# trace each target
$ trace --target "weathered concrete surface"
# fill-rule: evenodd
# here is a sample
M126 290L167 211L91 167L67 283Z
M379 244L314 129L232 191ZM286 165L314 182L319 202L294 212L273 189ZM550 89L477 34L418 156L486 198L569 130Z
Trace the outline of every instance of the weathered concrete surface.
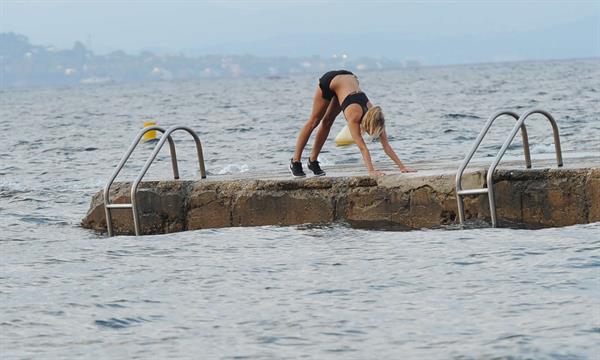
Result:
M457 223L457 208L454 190L454 173L427 175L417 174L389 175L379 178L363 177L329 177L300 180L231 180L167 181L143 183L138 191L141 225L143 234L167 233L188 230L237 226L282 225L344 221L355 226L377 228L388 225L400 229L428 228ZM574 169L498 170L494 179L496 194L498 219L502 222L530 227L562 226L600 221L600 167ZM84 227L100 231L107 231L101 192L94 196L88 213L82 222ZM465 197L466 219L489 219L488 196ZM114 231L119 234L133 234L131 210L113 210ZM463 188L479 188L485 186L485 171L466 173L463 179ZM129 203L129 184L119 183L114 185L111 197L115 203Z

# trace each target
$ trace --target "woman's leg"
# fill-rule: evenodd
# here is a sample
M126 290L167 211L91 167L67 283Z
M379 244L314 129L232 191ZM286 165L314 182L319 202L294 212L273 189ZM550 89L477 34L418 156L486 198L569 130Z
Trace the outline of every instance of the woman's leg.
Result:
M321 89L317 85L317 89L313 100L313 104L311 116L301 129L297 139L295 151L293 157L293 161L300 161L302 153L305 147L312 132L319 124L325 113L328 108L329 103L332 102L323 98Z
M316 135L309 159L313 161L316 160L327 138L333 123L341 111L341 108L337 97L334 97L330 102L328 107L323 117L319 128Z

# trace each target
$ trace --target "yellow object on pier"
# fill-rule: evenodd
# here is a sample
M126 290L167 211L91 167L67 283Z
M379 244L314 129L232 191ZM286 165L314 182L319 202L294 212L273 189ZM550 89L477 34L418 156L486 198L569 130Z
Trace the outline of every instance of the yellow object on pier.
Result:
M145 142L152 141L156 140L156 130L150 130L143 135L143 141ZM145 121L143 125L145 127L144 128L156 125L156 122L152 121Z
M355 143L353 138L347 125L345 125L335 138L336 145L339 146L343 146L350 145Z

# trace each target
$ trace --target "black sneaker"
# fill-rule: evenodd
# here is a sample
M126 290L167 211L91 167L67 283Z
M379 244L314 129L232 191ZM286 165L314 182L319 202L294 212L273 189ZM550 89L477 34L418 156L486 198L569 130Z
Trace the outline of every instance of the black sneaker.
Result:
M320 168L319 161L317 160L311 161L309 157L308 161L308 165L307 165L310 170L312 170L315 176L324 176L327 174Z
M290 161L290 163L289 167L291 172L294 177L298 178L302 178L306 177L306 175L303 170L302 168L302 164L299 160L298 162L293 161L293 157Z

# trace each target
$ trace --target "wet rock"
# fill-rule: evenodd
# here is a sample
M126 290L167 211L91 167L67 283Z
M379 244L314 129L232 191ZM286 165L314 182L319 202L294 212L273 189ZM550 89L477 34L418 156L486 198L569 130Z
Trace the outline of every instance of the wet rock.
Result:
M586 202L586 207L588 214L588 222L596 222L600 221L600 169L591 169L588 175L585 186Z
M198 186L195 186L190 193L188 202L186 220L187 230L193 230L209 228L219 228L232 226L230 206L231 199L227 196L215 190L205 190Z
M298 190L288 192L275 190L276 191L267 191L263 190L248 194L241 195L236 199L232 210L233 226L287 225L307 223L329 223L333 221L333 204L325 191L321 191L317 192L309 190L306 191Z
M416 229L455 224L458 220L453 174L423 176L418 174L397 174L377 178L365 177L330 177L295 180L164 181L142 183L137 195L142 234L164 233L188 230L237 226L282 225L329 223L339 221L364 228ZM498 219L503 223L532 227L561 226L600 221L600 169L574 169L498 170L493 178ZM107 231L101 191L94 196L89 210L82 222L84 227L100 231ZM465 196L465 214L467 219L477 221L489 221L490 213L487 196ZM130 209L114 209L112 213L115 232L121 234L133 234L133 218ZM110 195L113 203L130 203L130 183L115 183ZM463 179L463 189L485 187L485 170L466 173Z

